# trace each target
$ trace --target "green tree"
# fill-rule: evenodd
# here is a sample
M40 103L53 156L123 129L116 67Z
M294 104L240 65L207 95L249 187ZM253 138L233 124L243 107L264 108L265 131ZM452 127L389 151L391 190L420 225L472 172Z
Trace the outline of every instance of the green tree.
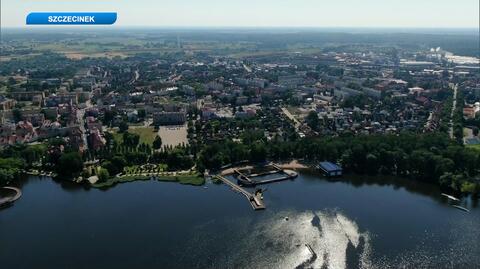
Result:
M117 114L116 111L111 110L107 110L104 112L103 123L106 125L111 125L113 120Z
M22 119L22 114L20 109L16 108L15 107L12 111L13 117L15 122L21 121Z
M138 112L138 117L142 119L146 117L146 113L145 109L139 109Z
M124 133L128 130L129 126L128 126L127 122L123 121L119 124L119 131L120 133Z
M100 167L99 167L97 171L97 175L99 179L100 182L103 182L109 179L110 177L110 175L107 169Z
M154 140L153 143L153 148L156 149L160 149L162 145L162 141L161 137L157 135Z
M59 176L66 178L70 178L79 174L83 169L83 161L81 155L77 152L69 152L61 155L56 166L56 170Z
M264 143L257 142L257 143L252 144L250 148L250 160L254 162L262 162L266 160L267 155L267 151Z
M123 144L129 147L137 147L139 143L139 139L140 139L139 135L137 134L126 132L123 135Z
M314 111L310 111L306 118L306 122L309 127L314 130L319 130L320 121L319 120L318 114Z

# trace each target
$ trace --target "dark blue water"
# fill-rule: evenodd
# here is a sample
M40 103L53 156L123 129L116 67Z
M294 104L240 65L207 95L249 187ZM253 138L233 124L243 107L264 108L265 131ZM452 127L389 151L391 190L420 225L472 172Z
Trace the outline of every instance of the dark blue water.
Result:
M293 268L297 267L358 268L480 268L480 210L469 198L460 204L472 210L467 213L451 207L434 186L403 180L376 179L372 180L358 179L330 182L317 176L303 173L295 180L268 185L264 194L267 210L254 212L245 197L231 191L226 185L207 184L207 188L152 181L144 181L122 184L105 191L62 184L48 179L31 178L22 184L23 197L11 207L0 211L0 268ZM305 245L309 245L313 253Z

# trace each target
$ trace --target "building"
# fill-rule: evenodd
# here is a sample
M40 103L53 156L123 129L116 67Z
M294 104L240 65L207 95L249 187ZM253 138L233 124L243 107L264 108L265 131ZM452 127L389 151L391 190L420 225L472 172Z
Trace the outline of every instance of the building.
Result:
M364 88L362 89L364 93L368 96L373 98L380 99L382 95L382 91L376 89L370 88Z
M155 112L153 115L153 119L154 125L158 126L167 125L182 125L185 123L186 119L186 113L184 112Z
M100 130L95 128L95 129L90 130L89 141L91 149L95 150L99 150L100 149L106 145L106 140L103 136Z
M278 79L278 84L285 86L289 88L295 87L299 85L304 83L304 76L298 75L286 75L284 76L279 76Z
M33 126L37 127L42 125L45 119L45 115L43 113L39 112L22 112L22 117L23 121L25 121L30 122Z
M63 94L52 95L48 97L47 97L45 101L45 105L50 107L54 106L58 106L60 104L78 104L78 98L77 93L65 93Z
M465 106L463 109L463 114L464 118L470 119L474 119L476 115L476 107L474 106Z
M12 99L1 99L1 96L0 99L0 110L6 111L4 110L10 110L14 108L16 103L16 101Z
M45 98L45 96L44 92L40 91L17 91L15 92L11 92L10 94L11 98L12 98L18 101L32 101L39 96L43 99Z
M320 162L318 166L317 164L317 169L321 170L327 176L332 177L337 176L341 176L343 171L343 169L338 165L334 163L325 161L324 162Z
M212 118L216 117L215 110L215 109L209 107L205 107L201 109L201 116L202 120L208 120Z
M238 105L244 105L248 104L248 97L246 96L240 96L235 100L235 104Z
M334 92L334 96L338 98L348 98L348 97L361 95L364 94L360 91L345 87L340 88L342 89L335 89Z

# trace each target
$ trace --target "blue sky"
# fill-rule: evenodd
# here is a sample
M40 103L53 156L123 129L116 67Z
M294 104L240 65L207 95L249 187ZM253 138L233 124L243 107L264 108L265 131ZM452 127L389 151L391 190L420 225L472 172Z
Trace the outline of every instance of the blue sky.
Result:
M118 12L117 26L164 26L229 27L233 26L244 27L403 27L438 28L479 28L479 0L234 0L82 0L1 0L1 19L2 27L14 27L25 26L25 17L29 12L38 11L109 11Z

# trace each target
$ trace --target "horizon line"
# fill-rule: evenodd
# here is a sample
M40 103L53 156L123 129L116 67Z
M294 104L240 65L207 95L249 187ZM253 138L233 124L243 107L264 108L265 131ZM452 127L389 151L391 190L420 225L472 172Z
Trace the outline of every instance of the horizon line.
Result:
M112 25L108 26L88 25L37 25L39 26L31 25L23 25L19 26L4 26L0 27L4 29L19 28L23 29L44 28L68 28L66 27L79 28L83 27L92 28L99 27L106 28L216 28L220 29L231 28L254 28L267 29L271 28L278 29L426 29L430 30L439 29L439 30L446 29L469 29L471 30L480 29L480 24L478 27L470 26L434 26L436 27L430 26L287 26L273 25L269 26L239 25L197 25L193 26L187 25Z

